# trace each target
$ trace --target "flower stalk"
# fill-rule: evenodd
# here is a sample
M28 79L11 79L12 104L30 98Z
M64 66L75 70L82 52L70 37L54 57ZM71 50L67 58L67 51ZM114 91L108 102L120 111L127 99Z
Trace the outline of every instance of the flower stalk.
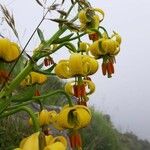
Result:
M33 111L31 111L33 110L27 107L23 106L24 107L20 107L9 111L4 113L1 115L0 114L0 119L8 116L12 115L21 111L23 111L27 112L32 119L33 123L34 131L37 132L40 130L39 123Z

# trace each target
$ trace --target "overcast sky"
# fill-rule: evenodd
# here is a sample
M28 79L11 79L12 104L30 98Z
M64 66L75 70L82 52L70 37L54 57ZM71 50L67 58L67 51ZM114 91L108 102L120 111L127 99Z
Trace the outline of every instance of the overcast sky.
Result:
M113 0L109 1L103 0L89 0L93 6L99 7L105 11L105 18L102 24L108 30L110 34L114 30L120 33L122 37L123 41L121 47L121 51L117 58L117 63L115 67L116 71L115 75L110 79L103 77L100 70L96 74L92 79L95 81L97 87L96 92L92 95L90 100L90 104L95 106L99 110L104 112L110 114L114 123L116 127L123 131L132 131L142 138L150 139L150 87L150 59L149 61L150 53L150 10L150 0L126 0L122 1L118 0ZM14 14L17 23L17 27L21 36L21 40L23 45L25 44L31 33L39 21L42 16L42 12L39 6L35 2L35 0L0 0L0 4L5 4ZM44 23L41 27L46 35L47 36L51 35L54 30L54 25ZM35 47L38 41L35 37L32 42L32 46L29 46L28 51L32 51L31 47ZM3 26L0 29L0 33L6 32L7 27ZM11 32L7 33L8 37L13 38Z

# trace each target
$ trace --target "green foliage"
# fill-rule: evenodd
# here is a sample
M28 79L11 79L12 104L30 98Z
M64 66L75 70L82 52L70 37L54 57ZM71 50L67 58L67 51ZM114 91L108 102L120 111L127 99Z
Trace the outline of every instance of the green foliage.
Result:
M33 132L31 128L29 128L29 127L26 121L25 122L26 115L23 113L19 113L19 114L11 116L7 117L9 118L0 119L0 150L11 150L17 147L22 139L23 138L28 136L29 134L30 136L31 131Z
M57 77L53 76L50 76L46 83L41 87L41 93L43 94L51 91L52 92L56 90L61 90L59 89L63 90L64 86L65 83L61 80L60 81ZM66 97L62 94L56 94L58 95L53 95L53 96L46 98L45 97L44 104L46 105L50 105L63 106L66 102Z
M150 150L150 143L146 140L142 140L138 139L138 137L134 134L131 132L130 133L128 132L123 134L120 133L119 135L121 147L122 149L120 150Z
M114 129L113 128L112 124L102 113L98 112L93 109L92 112L92 117L93 117L90 125L86 128L81 131L83 139L84 150L120 150L119 147L119 145L117 135Z

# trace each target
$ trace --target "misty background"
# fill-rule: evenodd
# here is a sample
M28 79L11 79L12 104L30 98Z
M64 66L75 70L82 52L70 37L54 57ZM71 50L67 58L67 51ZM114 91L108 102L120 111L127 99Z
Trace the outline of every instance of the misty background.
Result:
M127 131L131 131L138 135L141 138L150 140L150 72L150 59L149 61L150 53L150 28L150 0L128 0L124 1L116 0L109 1L103 0L90 0L91 4L95 7L101 8L105 13L105 18L101 25L107 29L110 34L114 31L118 32L122 37L121 52L116 58L115 73L111 79L109 79L106 77L102 76L101 69L99 69L97 73L92 78L96 85L96 92L92 95L91 95L89 103L95 106L97 110L102 111L110 115L115 126L122 132ZM8 9L13 12L16 22L16 26L20 35L22 45L24 46L33 31L41 19L42 17L42 10L37 3L33 0L0 0L0 4L5 4ZM46 21L40 27L43 31L45 36L50 37L56 30L56 24ZM5 33L9 39L15 39L11 31L8 31L8 26L2 22L0 26L0 34ZM29 53L37 46L38 42L37 38L33 38L32 42L27 48L27 52ZM61 55L67 57L67 52L65 55L64 52L53 57L60 57L61 59ZM50 14L49 17L53 17L56 15ZM2 17L1 11L0 13L0 17Z

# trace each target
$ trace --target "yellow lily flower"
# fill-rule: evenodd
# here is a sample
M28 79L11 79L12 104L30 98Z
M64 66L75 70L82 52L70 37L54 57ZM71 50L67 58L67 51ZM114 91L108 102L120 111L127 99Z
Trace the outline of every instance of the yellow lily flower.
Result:
M112 39L119 43L120 46L122 40L120 35L117 33L115 31L111 38Z
M43 74L35 72L31 72L30 75L27 76L21 83L22 86L34 84L42 84L47 80L47 76Z
M119 46L120 46L119 42L121 42L121 38L118 36L114 37L116 36L112 37L116 39L115 40L111 38L112 39L104 38L96 41L92 44L91 45L89 48L90 51L92 55L96 57L96 58L100 58L99 57L107 54L112 55L116 55L120 50Z
M91 45L89 48L89 52L90 50L91 54L97 58L99 58L101 56L106 54L108 52L104 49L101 49L103 48L99 45L106 39L101 39L96 41L92 44Z
M78 14L79 21L84 24L87 24L85 23L90 22L90 17L89 19L86 13L86 10L81 10Z
M59 136L54 138L53 137L52 135L47 135L49 136L45 136L46 146L45 144L44 150L58 150L60 149L58 148L63 148L59 150L65 150L66 150L67 146L67 141L63 136ZM28 137L23 139L20 144L19 148L14 149L17 150L39 150L39 138L40 132L37 132L33 134Z
M62 60L60 61L59 61L55 68L55 72L57 75L57 76L61 78L66 79L71 77L71 73L69 67L69 61L67 60Z
M79 44L79 48L81 52L85 52L88 53L88 49L90 45L89 43L84 42L80 42Z
M83 60L82 58L83 68L83 72L87 75L91 75L95 73L98 69L99 65L98 67L98 62L93 58L87 55L84 55Z
M95 73L97 71L98 67L98 62L93 58L87 55L82 55L78 53L74 53L70 56L69 60L63 60L58 63L55 68L55 72L57 76L64 79L74 77L79 75L84 76L91 75Z
M107 39L103 40L101 45L103 50L106 51L107 51L108 54L113 55L115 54L117 50L119 45L118 42L115 41L111 39Z
M45 109L44 109L39 113L37 115L40 126L48 125L54 122L57 114L55 111L48 111ZM30 123L28 124L33 125L32 119L30 117L29 122Z
M50 124L50 120L49 113L46 109L44 109L40 112L39 116L39 120L40 126L46 125Z
M55 122L57 124L64 129L77 129L82 128L86 126L90 123L91 119L91 114L90 110L86 107L82 105L76 105L72 107L66 106L61 110L57 117L57 118Z
M102 10L98 8L93 8L95 9L91 8L87 8L85 9L80 11L78 14L79 21L81 22L81 30L86 30L87 32L91 32L90 29L98 29L99 25L99 23L103 20L104 16L104 12ZM94 12L97 12L101 15L98 15Z
M70 70L73 75L83 75L83 71L82 60L82 55L78 54L79 53L75 53L71 55L69 61L69 66Z
M20 54L20 50L19 46L15 43L10 41L10 40L3 38L1 38L0 41L0 58L7 62L11 62L17 59Z
M28 137L24 139L23 140L20 145L20 148L23 150L39 150L39 142L38 138L39 136L39 132L38 132L36 133L35 133Z

